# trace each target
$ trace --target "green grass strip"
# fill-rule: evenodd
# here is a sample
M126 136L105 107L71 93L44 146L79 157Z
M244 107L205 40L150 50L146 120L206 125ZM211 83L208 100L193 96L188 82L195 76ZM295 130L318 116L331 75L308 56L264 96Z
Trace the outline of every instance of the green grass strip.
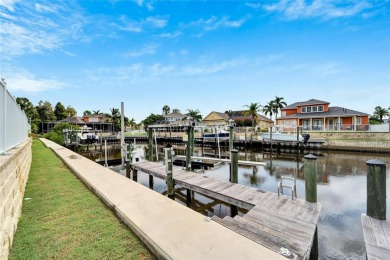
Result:
M34 139L32 149L33 159L25 194L25 198L32 198L23 202L22 213L10 254L10 259L152 259L153 255L132 231L119 220L114 213L77 178L51 150L45 147L41 141Z

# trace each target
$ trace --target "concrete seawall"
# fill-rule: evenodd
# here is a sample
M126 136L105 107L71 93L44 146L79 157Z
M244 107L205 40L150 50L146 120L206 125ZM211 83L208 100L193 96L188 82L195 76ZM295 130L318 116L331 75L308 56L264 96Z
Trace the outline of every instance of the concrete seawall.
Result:
M25 189L30 169L32 157L31 148L32 141L30 139L21 144L16 148L9 150L6 155L0 155L0 259L8 259L9 251L12 244L14 234L17 228L18 220L20 216Z

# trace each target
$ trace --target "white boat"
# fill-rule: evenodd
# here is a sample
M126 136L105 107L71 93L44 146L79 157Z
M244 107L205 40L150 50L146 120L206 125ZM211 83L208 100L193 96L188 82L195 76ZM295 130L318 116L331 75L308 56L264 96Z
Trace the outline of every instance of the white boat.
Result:
M271 132L264 133L260 133L260 136L266 141L272 141L291 142L303 142L305 145L311 136L308 134L299 134L298 138L296 134L292 134L281 132L281 126L275 126L275 128L273 128L277 131L271 133Z
M217 135L214 133L204 133L203 135L203 139L206 141L215 141L216 139L220 141L224 141L229 140L229 132L224 130L220 130L217 134Z
M261 133L260 136L266 141L279 141L292 142L296 142L297 140L297 136L295 135L284 133L277 132L273 132L271 137L271 133ZM303 141L303 139L304 137L300 135L298 141Z

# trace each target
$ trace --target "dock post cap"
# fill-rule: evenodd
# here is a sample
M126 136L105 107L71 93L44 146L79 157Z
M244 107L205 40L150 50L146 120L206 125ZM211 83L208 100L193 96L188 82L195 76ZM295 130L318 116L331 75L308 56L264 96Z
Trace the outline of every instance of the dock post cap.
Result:
M238 153L238 150L236 149L232 149L231 152L236 153Z
M368 165L375 166L379 166L383 167L386 166L386 163L380 160L374 159L373 159L366 161L367 166Z
M317 159L317 157L311 154L307 154L309 155L305 155L304 158L306 159L313 160Z

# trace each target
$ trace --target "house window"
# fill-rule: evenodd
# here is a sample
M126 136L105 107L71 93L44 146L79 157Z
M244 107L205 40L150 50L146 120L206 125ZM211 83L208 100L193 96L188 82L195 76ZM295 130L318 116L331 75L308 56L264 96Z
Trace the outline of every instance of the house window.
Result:
M311 108L313 107L307 107L307 111L308 113L311 112Z
M323 111L323 106L318 106L318 111L321 112Z
M317 112L317 106L313 106L312 108L312 112Z
M286 111L282 111L282 116L286 116Z
M305 113L306 111L306 107L302 107L302 113Z
M361 118L359 117L357 118L356 119L356 123L357 125L361 125Z

